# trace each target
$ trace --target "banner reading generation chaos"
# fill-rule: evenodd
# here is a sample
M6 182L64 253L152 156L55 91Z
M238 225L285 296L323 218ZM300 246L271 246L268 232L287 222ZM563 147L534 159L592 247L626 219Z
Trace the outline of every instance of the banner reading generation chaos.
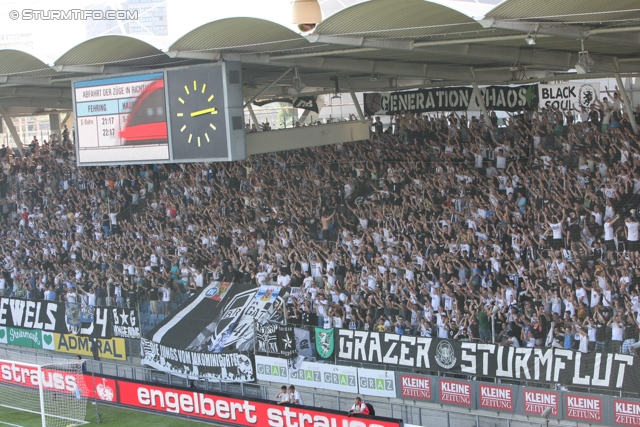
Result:
M607 353L593 353L585 354L570 350L551 348L518 348L468 342L452 341L442 339L340 329L337 333L337 356L340 360L404 368L460 373L479 376L564 384L588 387L596 387L628 391L637 390L640 383L640 364L630 355Z
M365 114L370 116L375 115L392 115L404 112L420 113L427 112L458 111L473 110L477 111L481 109L477 99L473 94L473 87L450 87L446 88L440 88L420 89L412 91L373 93L364 93ZM490 86L479 89L487 109L512 112L535 109L538 105L538 84L532 85L510 86Z

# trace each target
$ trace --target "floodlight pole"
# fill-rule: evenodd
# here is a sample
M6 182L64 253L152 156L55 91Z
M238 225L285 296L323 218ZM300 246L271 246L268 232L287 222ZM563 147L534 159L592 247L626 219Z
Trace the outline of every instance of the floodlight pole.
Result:
M0 106L0 115L5 122L9 131L13 138L17 149L23 157L25 153L23 145L19 135L8 111L4 106Z
M622 98L624 105L628 118L633 130L634 134L638 134L638 128L633 112L632 108L619 72L619 66L618 59L614 58L615 63L617 72L614 75L617 83L618 89Z
M352 99L360 120L364 122L365 118L362 109L358 100L355 92L353 91L352 86L350 80L348 76L347 77L346 75L345 80L349 88L349 92L352 98Z
M490 123L490 119L485 105L484 100L479 90L475 73L473 67L470 67L470 71L473 78L472 83L473 88L473 92L475 95L482 112L485 118L485 124ZM472 96L473 98L473 93Z
M258 122L257 118L251 104L247 105L247 107L250 114L252 121L253 121L257 131L261 131L262 129Z

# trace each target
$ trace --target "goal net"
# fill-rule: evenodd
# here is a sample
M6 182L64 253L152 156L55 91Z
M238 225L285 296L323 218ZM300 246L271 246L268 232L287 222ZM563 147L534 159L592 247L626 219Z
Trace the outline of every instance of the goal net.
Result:
M0 358L0 407L6 408L10 411L18 411L32 414L25 422L30 425L35 422L43 427L68 427L88 424L85 420L87 405L87 389L82 371L82 367L80 363L63 359L43 361L39 363L30 363L26 361L17 361ZM24 419L13 415L12 419L0 420L0 426L5 425L17 426L13 419Z

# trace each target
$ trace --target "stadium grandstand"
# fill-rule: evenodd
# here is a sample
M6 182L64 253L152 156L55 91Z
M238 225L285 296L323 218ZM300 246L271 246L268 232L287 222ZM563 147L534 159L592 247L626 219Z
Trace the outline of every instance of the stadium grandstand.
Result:
M280 411L273 398L284 383L288 387L277 400L303 420L336 419L353 426L466 425L637 425L640 421L640 137L640 98L637 85L640 11L632 2L507 0L474 16L438 3L416 0L370 0L339 10L303 36L281 25L254 18L232 18L212 22L181 37L164 50L128 36L103 36L78 44L50 66L27 53L11 49L0 50L0 111L13 140L0 148L0 297L0 347L10 346L5 331L38 331L40 350L70 350L70 337L83 337L92 369L118 385L118 403L237 425L253 425L249 400L276 425L294 425L288 410ZM201 67L223 61L242 64L246 154L240 161L138 162L84 166L79 159L80 138L71 120L62 122L59 115L73 110L72 82L183 67ZM257 120L254 110L261 101L293 102L304 97L306 105L294 129L274 130ZM22 143L10 117L49 113L58 126L46 140ZM355 112L329 122L320 118L323 94L350 93ZM206 393L240 399L229 403L244 421L224 417L224 408L205 412ZM377 416L345 415L358 395L374 405ZM111 372L107 358L136 364L123 379ZM164 393L162 402L141 394L140 383ZM169 393L186 393L190 403L171 407ZM109 344L127 338L122 358ZM354 127L367 130L365 138L354 140ZM13 346L24 346L25 334Z

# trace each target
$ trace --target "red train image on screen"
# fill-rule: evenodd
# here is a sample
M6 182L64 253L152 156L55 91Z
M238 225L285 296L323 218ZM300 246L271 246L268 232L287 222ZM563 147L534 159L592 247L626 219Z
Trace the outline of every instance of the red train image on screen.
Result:
M164 79L158 79L149 84L137 98L132 108L124 128L121 130L119 135L125 146L155 144L167 144L168 140L166 107L164 85Z

